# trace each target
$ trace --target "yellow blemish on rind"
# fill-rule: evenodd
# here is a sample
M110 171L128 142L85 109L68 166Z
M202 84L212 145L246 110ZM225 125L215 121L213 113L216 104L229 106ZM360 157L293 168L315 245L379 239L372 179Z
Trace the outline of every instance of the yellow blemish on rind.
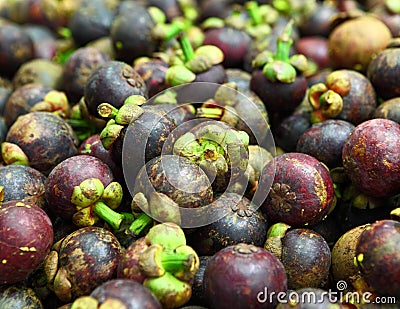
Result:
M314 190L316 194L318 197L320 205L325 205L327 201L327 192L326 187L324 183L323 179L319 173L317 172L315 176Z
M22 251L27 251L34 252L38 250L34 247L20 247L19 249Z
M2 261L2 264L6 264L7 262L6 258L5 260L4 258Z
M18 202L14 205L19 207L20 206L26 206L25 203L21 202Z

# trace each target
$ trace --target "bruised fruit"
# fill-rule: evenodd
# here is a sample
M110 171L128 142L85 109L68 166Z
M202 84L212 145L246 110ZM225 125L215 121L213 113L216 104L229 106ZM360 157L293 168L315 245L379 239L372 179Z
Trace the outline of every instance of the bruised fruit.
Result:
M375 197L389 197L400 193L400 142L400 125L393 121L379 118L363 122L353 130L343 147L342 157L343 161L343 166L347 175L350 179L357 189L370 196Z
M35 271L44 260L49 252L53 241L53 227L49 217L43 210L33 203L29 202L24 202L16 200L11 200L0 205L0 229L2 232L0 235L0 284L10 284L22 281Z
M400 222L392 220L381 220L373 223L364 230L361 235L356 250L356 262L361 272L363 277L372 288L380 295L400 297Z
M271 179L273 179L271 190L263 204L261 210L267 214L267 218L274 222L280 221L295 227L310 225L314 225L321 221L327 214L331 208L334 202L334 195L333 182L328 171L327 167L315 158L309 155L301 153L287 153L276 157L265 165L262 171L261 178L259 186L266 186Z

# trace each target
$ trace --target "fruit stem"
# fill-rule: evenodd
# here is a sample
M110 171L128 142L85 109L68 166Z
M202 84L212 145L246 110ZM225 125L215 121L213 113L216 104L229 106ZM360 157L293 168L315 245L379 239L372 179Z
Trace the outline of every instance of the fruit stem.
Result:
M129 231L133 233L135 235L141 235L139 234L153 223L153 219L145 213L141 213L132 223L129 228Z
M103 202L101 201L97 201L93 206L93 211L102 219L109 224L112 228L116 230L120 228L121 222L125 219L124 215L118 213L113 210L109 207Z
M286 26L284 30L277 40L277 49L275 57L276 60L279 60L284 62L288 62L289 60L290 50L291 46L293 43L293 41L291 37L293 28L293 23L294 25L293 19L291 19Z
M260 13L258 3L255 1L247 1L245 5L247 11L252 21L253 25L255 25L256 26L261 24L262 22L262 17Z
M182 31L178 37L178 40L184 56L185 58L185 62L187 62L194 58L194 51L189 39L188 38Z
M98 106L97 110L99 115L104 118L110 118L112 119L116 117L118 113L119 110L110 104L108 103L102 103Z
M214 108L213 108L202 107L197 109L197 117L202 118L221 119L221 118L223 114L223 109L218 107Z

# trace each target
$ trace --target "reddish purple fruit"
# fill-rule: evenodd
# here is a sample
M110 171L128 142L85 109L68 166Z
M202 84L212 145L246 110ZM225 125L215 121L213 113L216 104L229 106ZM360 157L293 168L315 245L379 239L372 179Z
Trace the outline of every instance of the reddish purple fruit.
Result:
M374 222L364 230L361 235L356 250L357 265L361 272L363 277L379 295L394 296L398 299L400 296L400 222L392 220L382 220Z
M342 154L343 164L346 173L356 188L368 195L374 197L389 197L400 193L400 125L393 121L385 119L373 119L364 122L356 127L352 132L344 145Z
M205 299L211 308L273 308L277 305L276 294L287 291L287 279L284 267L277 257L270 252L263 248L242 243L224 248L215 254L209 261L204 274L205 294Z
M267 214L267 218L275 222L283 222L294 227L298 227L308 225L315 225L323 219L331 208L334 201L334 193L333 182L331 178L327 167L315 158L309 155L301 153L288 153L277 156L266 164L263 170L260 182L260 186L269 187L272 178L273 179L271 189L261 208Z
M53 241L53 229L51 221L46 213L34 203L14 200L3 203L0 207L0 271L0 284L12 284L26 279L32 272L36 270L43 261L49 252Z

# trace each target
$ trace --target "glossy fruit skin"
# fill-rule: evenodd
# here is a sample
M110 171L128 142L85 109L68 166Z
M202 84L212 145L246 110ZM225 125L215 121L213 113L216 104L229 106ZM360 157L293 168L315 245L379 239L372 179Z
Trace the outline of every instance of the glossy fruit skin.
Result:
M28 158L30 166L47 175L59 163L65 159L75 155L77 152L77 140L71 126L62 118L50 112L31 112L21 116L10 127L6 137L6 141L12 143L17 144L24 152Z
M224 55L224 60L221 64L226 68L241 68L243 65L244 58L248 51L249 47L251 43L251 37L245 32L241 30L236 29L229 27L222 27L208 30L205 32L204 45L214 45L218 47L223 51Z
M168 68L168 65L164 60L155 58L148 61L138 63L134 65L134 68L142 78L146 84L148 91L149 99L155 95L164 90L168 87L166 83L165 78L166 72Z
M0 307L5 309L12 308L19 308L40 309L44 309L43 305L40 299L33 289L22 284L9 285L9 286L5 285L0 287Z
M87 81L84 91L85 102L91 115L98 118L97 108L99 104L106 102L119 109L123 104L126 98L132 95L141 95L147 98L147 89L143 80L137 72L128 64L120 61L112 60L104 63L97 67L92 73Z
M121 253L121 247L116 237L109 231L99 227L86 227L77 230L68 235L62 240L58 254L59 258L58 268L62 268L66 271L68 280L71 282L71 299L90 293L99 285L113 278L116 272L119 257Z
M330 209L334 201L334 194L333 183L328 170L322 163L315 158L309 155L301 153L286 153L276 157L265 165L261 175L260 186L267 185L273 178L271 190L260 209L267 215L267 218L274 222L282 222L290 225L294 227L298 227L306 225L314 225L318 223L323 219Z
M400 87L396 81L400 73L400 48L387 48L379 53L370 63L367 71L367 75L379 97L386 100L400 96Z
M44 100L45 95L53 89L49 86L44 85L39 83L32 83L20 87L12 92L7 101L5 107L4 113L5 121L8 127L12 125L18 117L18 116L29 113L31 108L37 103Z
M383 118L391 120L396 122L400 124L400 97L396 97L398 98L393 98L386 101L380 104L376 109L373 115L373 118Z
M81 47L74 51L67 60L63 67L62 80L62 88L71 103L75 103L79 101L84 94L85 85L94 69L100 65L110 60L108 55L93 47Z
M230 210L224 217L208 225L197 228L189 237L189 243L199 255L212 255L225 247L234 245L240 243L245 243L260 246L264 244L267 231L267 220L260 211L255 210L255 206L251 204L250 200L235 193L229 193L225 192L221 197L216 197L215 203L223 206Z
M103 283L94 289L90 294L90 296L98 300L100 305L104 303L106 300L113 299L118 299L124 304L126 309L144 308L145 309L161 309L162 307L156 297L145 287L141 284L135 281L127 279L112 279Z
M391 33L387 26L377 18L368 15L345 21L334 28L329 35L329 55L331 66L337 69L343 68L348 69L354 69L358 71L366 71L370 62L376 54L384 50L392 37Z
M322 287L327 283L331 262L331 254L329 246L323 237L314 231L307 229L295 229L288 231L282 239L282 254L281 259L286 271L288 279L288 289L297 289L309 287Z
M307 36L298 39L294 44L298 54L302 54L306 56L310 60L316 63L320 69L328 67L329 65L328 46L327 39L321 36Z
M2 262L0 265L0 284L11 284L22 281L28 277L32 272L36 270L43 261L49 252L53 241L53 227L50 219L46 213L34 203L28 202L22 202L17 200L14 200L3 203L0 207L0 228L2 231L0 242L0 254Z
M299 30L302 36L314 36L316 35L328 38L331 30L330 27L330 22L331 18L335 16L339 11L335 6L330 3L322 2L317 2L315 9L306 17L308 18L303 19L299 26Z
M329 119L320 123L315 124L301 135L297 143L296 151L308 154L314 157L325 164L330 168L337 167L342 165L342 148L350 133L355 127L354 125L346 121Z
M49 204L50 211L54 214L68 220L71 219L76 210L76 206L71 201L72 194L74 187L79 185L83 180L90 178L97 178L102 182L105 188L114 179L112 172L109 166L99 159L95 157L87 155L76 155L61 162L51 171L46 180L46 197Z
M381 220L373 223L363 231L356 248L356 256L358 265L363 277L379 295L400 297L400 255L399 251L400 237L400 222L392 220Z
M41 208L45 209L47 205L47 201L45 197L45 186L46 176L32 167L20 165L9 165L0 167L0 186L3 187L4 193L2 201L3 202L14 200L19 200L23 202L30 202L34 203Z
M393 121L385 119L371 119L360 124L354 129L344 145L342 154L343 166L347 175L355 186L359 190L372 197L388 197L400 193L400 160L399 153L400 125Z
M300 104L306 94L307 86L306 78L302 75L297 76L294 82L290 83L283 83L278 81L274 82L270 81L259 68L252 71L252 77L250 83L250 89L256 93L264 103L269 114L278 114L281 116L287 116L294 111L296 107Z
M209 261L204 274L205 294L205 298L210 308L274 308L277 303L275 298L272 302L267 301L263 303L258 300L260 292L264 292L265 288L270 293L286 292L287 288L287 279L284 267L280 261L271 253L263 248L251 245L237 244L237 245L226 247L215 254Z
M215 65L205 72L197 73L194 82L205 82L221 84L225 83L227 81L227 77L224 66L222 65Z

